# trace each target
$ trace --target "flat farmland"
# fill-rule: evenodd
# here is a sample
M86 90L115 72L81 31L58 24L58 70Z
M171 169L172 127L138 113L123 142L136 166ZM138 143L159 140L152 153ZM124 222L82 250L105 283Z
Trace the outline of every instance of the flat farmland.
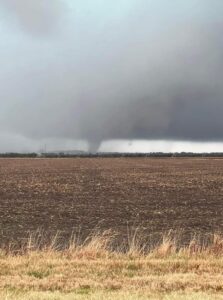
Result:
M1 245L10 241L21 241L29 235L27 234L40 228L49 234L54 234L59 230L62 237L69 237L71 233L80 231L82 236L86 236L96 227L102 230L111 229L126 237L129 228L140 227L147 238L157 237L170 229L181 230L184 236L190 237L196 234L206 234L223 230L223 159L171 158L165 159L137 158L66 158L64 159L0 159L0 239Z

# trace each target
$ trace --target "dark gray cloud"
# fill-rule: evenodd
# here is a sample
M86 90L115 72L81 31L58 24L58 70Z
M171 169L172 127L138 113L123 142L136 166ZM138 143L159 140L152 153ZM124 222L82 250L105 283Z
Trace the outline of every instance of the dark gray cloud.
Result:
M98 27L94 24L95 20L88 20L86 15L82 19L75 15L71 25L63 29L65 34L50 43L35 43L35 39L23 41L25 57L15 63L17 70L13 68L10 85L6 84L1 92L8 103L1 124L2 128L37 139L46 138L65 138L84 139L90 142L92 151L96 149L101 141L112 139L165 139L211 141L223 141L223 81L223 23L220 19L207 16L203 19L174 17L164 21L161 16L154 21L150 21L148 12L143 5L120 20L111 21ZM1 0L9 8L13 6L19 19L30 32L44 33L46 28L54 28L56 20L61 17L60 1L55 1L53 7L51 1ZM30 12L40 10L39 17L32 19ZM205 15L207 6L213 7L213 2L205 1Z

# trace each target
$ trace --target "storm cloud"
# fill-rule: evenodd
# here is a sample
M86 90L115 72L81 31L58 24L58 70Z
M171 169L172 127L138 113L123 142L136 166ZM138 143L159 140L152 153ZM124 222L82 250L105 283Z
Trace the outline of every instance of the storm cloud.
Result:
M60 21L60 19L63 15L65 8L64 3L60 0L37 0L39 1L31 0L0 0L1 6L4 10L4 7L12 18L11 21L14 21L13 17L17 23L21 28L29 33L39 35L44 35L48 33L53 31L57 26Z
M86 1L85 5L76 0L72 6L68 1L0 0L0 5L7 10L3 32L9 36L0 52L0 57L3 67L0 73L2 85L0 94L2 105L0 125L5 132L12 132L36 139L51 138L63 138L89 141L92 151L96 150L102 141L116 139L128 139L208 141L223 141L223 39L222 35L223 27L222 17L223 7L218 1L190 1L183 5L178 1L148 1L125 1L108 1L108 5L101 1ZM20 28L8 28L13 16L20 23Z

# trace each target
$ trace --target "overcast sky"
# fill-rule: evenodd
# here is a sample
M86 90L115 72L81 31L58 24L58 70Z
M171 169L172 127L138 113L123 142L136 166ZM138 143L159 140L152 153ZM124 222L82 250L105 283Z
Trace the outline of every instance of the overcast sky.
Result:
M99 147L104 151L223 151L223 1L216 0L80 0L0 0L0 32L1 36L0 59L0 151L39 151L46 143L50 150L82 148L94 151Z

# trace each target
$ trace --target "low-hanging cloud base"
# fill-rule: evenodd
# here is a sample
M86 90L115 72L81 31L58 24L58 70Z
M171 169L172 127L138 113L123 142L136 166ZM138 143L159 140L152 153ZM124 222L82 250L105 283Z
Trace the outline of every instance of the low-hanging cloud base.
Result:
M44 152L67 151L90 151L91 153L100 152L108 152L131 153L144 153L161 152L170 153L183 152L206 153L223 153L223 142L191 142L185 141L163 140L113 140L102 142L98 148L90 149L88 143L85 141L60 138L40 139L41 140L32 139L19 135L14 135L6 133L1 133L0 138L1 142L0 147L0 153L14 152L21 153L29 153L33 152L38 153Z
M2 87L0 91L1 106L0 117L0 127L2 132L7 132L14 136L25 136L24 142L32 140L37 144L42 140L87 140L90 151L94 152L105 147L103 141L116 140L165 140L167 150L169 141L192 141L184 146L202 142L218 146L223 140L223 83L223 25L222 20L223 4L214 0L189 0L184 4L180 1L159 0L103 1L77 1L73 2L66 0L45 1L27 0L0 0L0 8L4 8L1 32L3 42L0 52L0 61L1 65L0 76ZM5 140L1 149L17 147Z

